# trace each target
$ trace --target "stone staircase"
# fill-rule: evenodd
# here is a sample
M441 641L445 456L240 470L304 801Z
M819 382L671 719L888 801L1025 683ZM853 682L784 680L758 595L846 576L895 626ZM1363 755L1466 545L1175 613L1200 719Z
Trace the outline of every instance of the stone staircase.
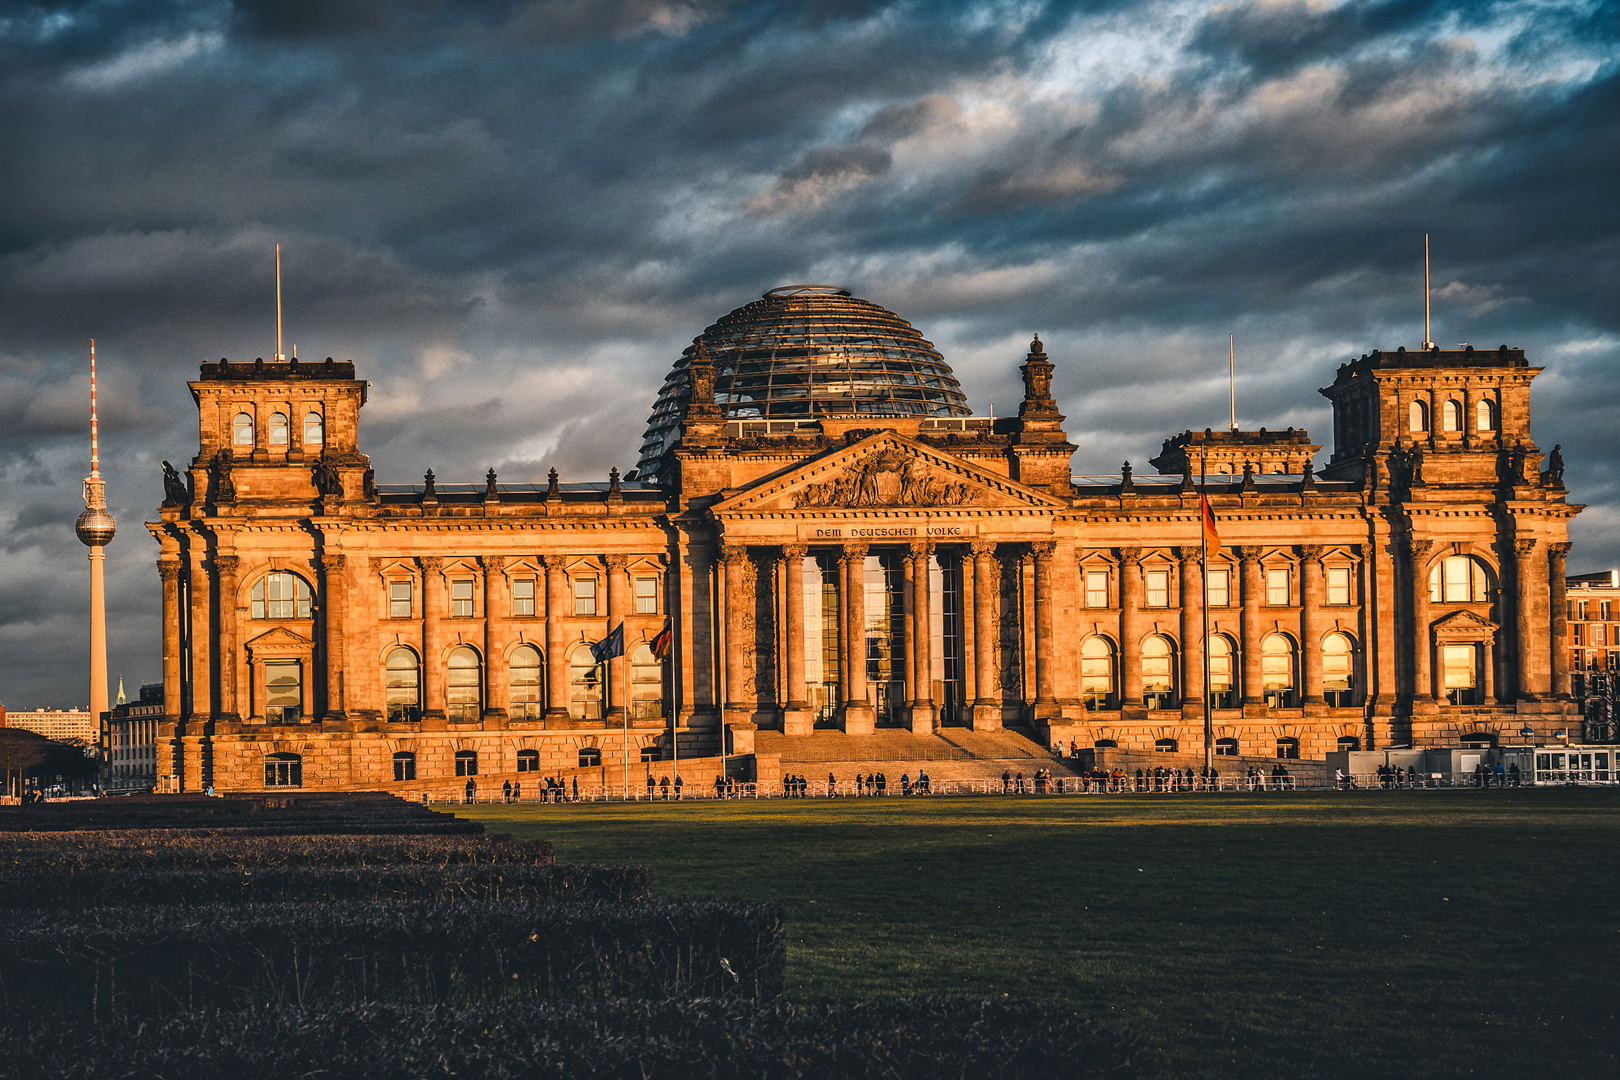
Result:
M1054 757L1026 731L974 732L959 728L945 728L940 734L920 735L897 729L881 729L869 736L850 736L838 731L819 731L807 736L787 736L775 731L759 731L754 739L759 780L763 784L776 784L783 773L802 774L815 783L824 783L830 772L840 781L881 771L896 790L902 772L914 776L923 768L935 780L999 780L1004 772L1021 773L1029 780L1037 769L1046 769L1056 776L1077 776L1070 763Z

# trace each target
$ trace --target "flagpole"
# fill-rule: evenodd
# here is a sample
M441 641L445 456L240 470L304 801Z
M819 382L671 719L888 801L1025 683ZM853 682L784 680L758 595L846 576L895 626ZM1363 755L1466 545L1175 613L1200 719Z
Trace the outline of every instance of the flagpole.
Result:
M670 643L666 639L665 657L660 659L660 671L661 687L664 691L664 707L670 715L671 742L674 779L679 780L678 725L678 712L671 708L671 699L674 695L669 692L673 680L668 677L669 673L666 659L670 651ZM665 631L670 631L671 619L666 616Z
M1207 459L1205 451L1201 449L1200 458L1200 496L1201 580L1202 600L1201 607L1203 639L1202 643L1203 707L1205 764L1205 779L1207 784L1213 768L1213 738L1212 711L1210 697L1210 660L1208 652L1209 636L1208 591L1208 531L1205 526L1205 513L1213 513L1207 509Z
M623 684L621 702L624 734L626 783L627 785L629 742L628 737L631 706L630 696L628 690L630 662L621 647L621 658L626 658L626 663L621 665L623 674L622 679Z

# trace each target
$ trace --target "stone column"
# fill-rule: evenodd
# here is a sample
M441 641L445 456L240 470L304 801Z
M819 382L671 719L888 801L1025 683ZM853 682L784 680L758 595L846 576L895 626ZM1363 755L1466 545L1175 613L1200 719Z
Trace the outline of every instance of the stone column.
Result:
M911 730L916 733L932 733L935 724L936 704L932 698L930 563L934 546L926 543L912 543L909 548L907 558L912 586L912 620L906 631L913 640L912 654L914 695L910 708Z
M483 574L483 611L484 719L487 727L503 728L509 716L510 689L505 664L497 661L501 643L496 630L497 612L503 617L511 613L501 588L506 561L504 556L493 555L480 557Z
M722 547L720 557L723 570L725 645L724 653L725 687L724 721L728 723L749 720L752 710L751 704L745 701L744 684L748 651L745 640L745 615L742 602L745 592L744 575L749 564L747 549L739 545L727 544Z
M628 609L629 584L626 570L628 562L626 556L614 554L605 556L607 601L607 633L611 634L614 628L624 625ZM633 647L626 632L624 643L624 654L610 659L607 663L604 716L615 726L623 723L625 711L631 706L627 699L626 678L629 650ZM728 609L730 604L729 581L728 582Z
M900 556L902 584L901 592L902 619L904 640L901 644L901 656L899 665L903 689L901 702L896 703L895 715L904 720L909 717L912 708L916 705L918 694L916 679L915 648L915 561L909 552Z
M1308 707L1325 705L1322 674L1321 623L1322 608L1325 602L1324 572L1321 560L1326 548L1321 545L1303 545L1301 549L1301 639L1300 654L1302 674L1303 704Z
M809 735L813 730L814 716L807 699L805 676L805 625L804 562L808 549L803 545L787 545L782 549L786 634L786 702L783 709L783 732L787 735Z
M424 556L417 559L421 572L421 585L423 629L423 650L420 686L423 720L443 724L446 718L441 670L441 607L443 595L442 558L438 556Z
M1413 621L1412 646L1414 682L1413 693L1413 711L1432 711L1435 706L1434 681L1432 670L1433 645L1431 638L1429 606L1428 556L1433 541L1408 538L1409 571L1411 576Z
M970 726L974 730L1001 730L1001 702L996 692L995 662L998 639L996 612L996 545L991 541L975 540L969 546L974 576L974 664L976 697L969 711Z
M1240 572L1242 596L1242 682L1241 703L1246 708L1263 708L1265 700L1262 689L1260 604L1262 589L1259 547L1244 546L1232 549L1240 560Z
M1205 644L1203 632L1203 596L1202 548L1185 546L1175 549L1180 565L1180 591L1181 613L1180 627L1182 667L1181 674L1181 701L1185 719L1202 719L1204 675L1203 660Z
M1567 649L1567 556L1572 547L1568 542L1549 545L1549 593L1550 599L1552 695L1559 700L1570 700L1569 655Z
M1056 542L1044 541L1031 544L1034 567L1034 587L1036 662L1036 694L1032 712L1033 718L1050 720L1061 716L1054 689L1056 660L1056 650L1054 628L1053 560L1056 550Z
M1120 704L1122 709L1141 710L1143 706L1140 663L1142 583L1140 567L1141 549L1133 547L1119 548L1120 646L1119 650L1120 672Z
M217 641L214 631L211 577L201 551L192 550L189 560L189 632L188 644L191 655L191 691L187 735L198 736L204 733L201 724L212 718L215 699L215 682L212 659L213 642Z
M1515 586L1515 605L1517 648L1516 652L1517 672L1516 685L1519 702L1532 702L1540 700L1540 695L1536 692L1535 657L1538 646L1534 622L1535 590L1534 551L1537 541L1534 537L1516 537L1513 542Z
M566 569L566 557L561 555L545 555L542 560L546 575L546 631L547 653L545 667L547 690L545 720L548 727L564 727L571 724L569 676L565 619L571 613L569 581Z
M164 695L164 723L175 723L182 716L182 654L180 592L179 584L181 568L178 559L166 556L157 562L161 583L163 641L162 652L162 675ZM159 776L168 774L160 767Z
M324 551L319 560L321 579L321 624L324 628L323 640L319 642L325 699L323 720L342 721L347 720L345 674L346 666L345 617L349 603L345 582L347 555Z
M238 654L239 649L238 616L236 599L239 558L234 555L216 555L213 561L217 582L219 632L218 637L218 662L220 705L217 718L226 721L238 720L237 694Z
M844 547L839 557L845 616L845 643L843 725L847 734L871 734L875 726L875 708L868 700L864 581L864 565L869 546L862 544L849 544Z

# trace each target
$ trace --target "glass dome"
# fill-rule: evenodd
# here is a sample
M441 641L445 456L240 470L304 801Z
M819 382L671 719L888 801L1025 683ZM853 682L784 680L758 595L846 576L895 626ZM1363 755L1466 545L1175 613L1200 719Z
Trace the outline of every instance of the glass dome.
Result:
M803 285L778 288L721 318L700 335L715 365L715 399L726 419L806 420L826 416L967 416L970 412L960 386L940 354L911 324L891 312L836 287ZM690 394L688 367L696 342L685 350L665 380L648 423L638 463L638 476L653 480L664 455L679 439Z

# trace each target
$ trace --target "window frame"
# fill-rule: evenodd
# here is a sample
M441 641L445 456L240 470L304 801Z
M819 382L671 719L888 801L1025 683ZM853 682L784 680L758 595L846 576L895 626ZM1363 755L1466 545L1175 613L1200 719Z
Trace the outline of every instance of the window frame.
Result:
M1084 568L1082 582L1083 606L1088 609L1106 609L1110 607L1110 572L1106 569Z
M264 788L283 787L301 788L301 755L283 752L278 752L264 755Z
M1332 564L1324 567L1324 589L1326 606L1349 607L1354 606L1356 598L1354 586L1355 582L1354 567L1349 564ZM1342 588L1342 599L1335 599L1335 590ZM1342 585L1336 585L1334 578L1342 574Z
M460 777L474 777L479 775L478 766L478 752L474 750L467 750L463 749L455 751L454 758L455 776Z
M1265 596L1265 607L1292 607L1292 581L1291 566L1268 566L1263 568ZM1280 577L1281 585L1276 584ZM1279 591L1282 599L1278 600Z
M598 617L599 579L595 574L571 575L571 589L573 596L573 616L578 617ZM588 586L588 591L581 590Z
M285 447L290 446L291 426L290 418L286 412L277 409L271 413L267 423L267 447Z
M655 575L637 575L634 579L633 591L636 615L659 615L659 578Z
M1208 606L1226 608L1231 606L1231 570L1228 566L1212 567L1207 572L1205 582L1205 592L1209 597ZM1210 587L1211 581L1218 577L1221 583L1218 593L1219 599L1215 599L1218 592Z
M396 751L393 755L393 770L395 782L413 782L416 778L416 754L411 751Z
M521 577L512 579L512 617L517 618L532 618L536 616L538 593L538 579L533 577ZM526 595L522 590L526 589Z
M252 450L256 445L256 439L255 418L253 412L247 409L241 409L232 418L230 445L234 448L245 447ZM246 438L242 438L245 432Z
M1169 568L1153 568L1143 570L1143 607L1157 609L1170 607L1171 585Z
M414 613L414 579L409 577L388 579L387 591L388 595L388 619L411 619ZM402 600L396 593L402 588L405 594ZM399 607L403 602L404 608Z
M453 578L450 582L451 618L476 618L475 593L475 580L471 578Z
M461 643L451 649L445 661L445 692L446 716L450 721L466 723L481 720L483 705L483 658L475 647ZM466 681L464 673L462 681L456 681L456 672L473 672L472 681ZM456 663L458 657L473 657L472 665ZM471 693L471 700L464 700L469 689Z
M255 620L276 621L307 620L313 616L313 590L307 581L293 571L273 570L262 575L255 581L250 593L250 617ZM272 584L279 590L286 588L287 582L291 583L291 596L279 595L271 597ZM280 605L291 605L287 609Z
M537 773L541 771L540 754L538 750L533 748L522 748L517 751L516 758L516 773Z
M317 410L308 410L304 416L302 428L302 443L306 446L323 446L325 442L325 427L323 414Z
M395 645L389 649L384 658L384 700L386 721L390 723L420 723L422 708L421 692L422 682L422 666L421 657L414 648L404 645ZM407 671L405 667L392 667L390 661L398 655L410 656L412 663L409 669L412 681L408 687L403 684L395 687L391 673ZM394 701L395 690L410 690L411 701Z
M537 720L542 717L546 708L546 655L538 646L526 641L512 650L507 660L508 695L508 719ZM537 661L532 668L528 665L519 666L517 662L520 656L531 653ZM534 683L518 680L516 673L534 671ZM517 699L520 689L526 693L523 700ZM526 695L532 684L532 699Z

